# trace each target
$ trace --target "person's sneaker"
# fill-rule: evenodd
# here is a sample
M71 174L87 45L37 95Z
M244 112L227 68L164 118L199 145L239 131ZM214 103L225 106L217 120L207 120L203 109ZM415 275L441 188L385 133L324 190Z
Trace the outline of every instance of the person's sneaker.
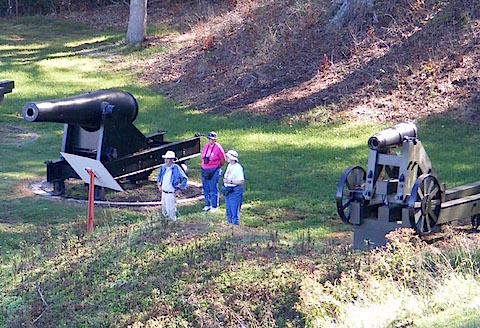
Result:
M201 210L205 212L206 212L210 210L210 206L206 206Z
M212 208L214 207L210 208L210 212L214 213L217 212L218 208Z

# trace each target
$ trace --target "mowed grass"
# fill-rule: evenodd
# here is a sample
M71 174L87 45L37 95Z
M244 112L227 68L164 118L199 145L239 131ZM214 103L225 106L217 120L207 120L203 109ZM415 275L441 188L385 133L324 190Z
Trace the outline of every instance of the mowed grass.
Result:
M336 213L335 196L337 180L348 165L366 166L368 151L366 143L370 136L385 127L377 124L343 123L316 124L305 121L275 121L246 114L210 115L174 103L138 84L128 69L128 61L151 55L151 49L143 50L122 45L123 31L98 32L71 22L32 18L13 21L1 21L0 52L0 80L15 79L16 87L0 107L0 125L20 127L38 138L17 143L0 143L0 182L0 326L142 326L273 327L315 325L308 306L302 306L309 291L305 286L306 278L316 277L322 282L332 280L356 267L354 256L348 249L351 238L350 227L341 223ZM145 135L166 128L168 140L174 141L215 130L224 149L237 149L247 178L240 228L227 226L222 211L213 215L200 213L202 204L179 206L179 221L174 224L160 220L156 209L133 210L96 207L96 232L85 234L86 205L67 202L52 202L31 194L29 183L44 179L45 171L44 161L58 158L64 125L53 123L27 123L21 116L21 107L29 101L61 98L84 92L113 87L131 92L139 101L140 111L135 124ZM419 135L442 181L452 186L480 180L476 165L480 156L477 145L480 135L477 126L455 123L447 118L435 117L419 122ZM198 158L189 162L191 179L198 180L200 163ZM464 322L476 322L467 310Z

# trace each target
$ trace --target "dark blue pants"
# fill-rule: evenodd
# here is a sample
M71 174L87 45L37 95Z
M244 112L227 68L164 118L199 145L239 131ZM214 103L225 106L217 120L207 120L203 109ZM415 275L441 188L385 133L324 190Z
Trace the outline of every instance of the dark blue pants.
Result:
M221 173L221 168L218 168L213 176L211 180L204 179L203 175L202 178L202 184L205 201L205 206L210 206L213 208L218 208L219 198L218 180Z
M234 187L233 191L226 196L225 197L226 212L227 222L235 225L239 225L240 208L243 200L243 186L239 185L239 186Z

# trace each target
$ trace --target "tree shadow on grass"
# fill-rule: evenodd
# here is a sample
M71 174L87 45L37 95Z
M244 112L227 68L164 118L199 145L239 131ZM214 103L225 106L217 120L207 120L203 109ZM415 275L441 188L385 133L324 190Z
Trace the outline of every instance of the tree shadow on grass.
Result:
M239 319L246 322L262 322L264 314L273 313L273 319L301 323L303 319L293 307L299 298L299 276L288 275L289 269L282 273L273 269L279 265L290 262L291 256L279 258L264 245L267 237L254 230L238 227L231 236L230 227L218 226L212 230L207 223L180 223L171 228L163 229L158 222L150 221L136 227L111 227L110 231L101 233L82 240L68 237L65 241L69 248L52 249L38 258L26 259L19 274L25 274L25 280L8 293L17 295L23 299L23 305L11 311L7 319L9 324L29 323L38 318L38 324L48 326L62 324L76 325L85 324L122 325L136 321L163 317L168 320L181 317L195 325L210 323L211 328L229 325ZM21 287L25 285L32 286L39 284L49 309L39 318L44 306L38 297L37 288ZM248 307L263 304L262 311L242 312L243 305ZM278 286L270 288L267 281L261 277L278 280ZM254 235L260 243L250 243ZM249 265L258 261L259 265L254 268ZM37 261L41 261L45 266L37 267ZM65 263L62 258L69 259Z

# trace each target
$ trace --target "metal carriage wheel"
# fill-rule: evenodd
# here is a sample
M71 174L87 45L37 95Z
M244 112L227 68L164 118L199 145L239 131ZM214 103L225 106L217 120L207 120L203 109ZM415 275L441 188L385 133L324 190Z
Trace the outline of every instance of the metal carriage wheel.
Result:
M349 206L352 201L364 201L363 196L363 192L365 184L366 178L366 172L362 167L358 166L350 166L345 170L341 176L337 186L336 198L337 206L337 211L341 219L346 223L350 223L350 213Z
M409 216L411 225L419 234L429 234L438 221L441 208L442 197L442 191L439 183L436 177L430 174L423 174L418 177L413 187L410 195L408 201Z

